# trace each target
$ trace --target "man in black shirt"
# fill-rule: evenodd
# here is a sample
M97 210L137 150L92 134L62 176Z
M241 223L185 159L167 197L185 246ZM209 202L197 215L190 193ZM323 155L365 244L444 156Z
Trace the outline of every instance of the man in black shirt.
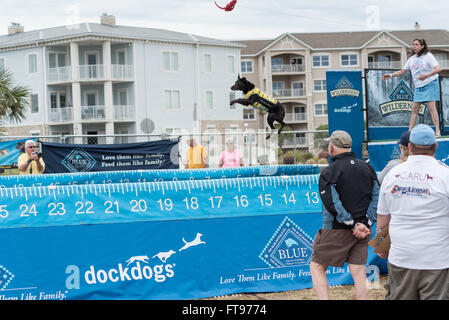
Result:
M354 281L356 299L369 299L365 268L368 252L368 242L371 234L370 228L376 220L376 213L379 190L379 186L375 170L368 164L361 160L357 159L351 150L352 140L349 134L344 131L338 130L333 132L329 140L329 146L328 150L333 162L320 174L319 185L320 196L323 204L323 225L314 238L313 251L310 267L314 287L319 299L328 299L328 286L325 272L328 266L341 267L347 262Z

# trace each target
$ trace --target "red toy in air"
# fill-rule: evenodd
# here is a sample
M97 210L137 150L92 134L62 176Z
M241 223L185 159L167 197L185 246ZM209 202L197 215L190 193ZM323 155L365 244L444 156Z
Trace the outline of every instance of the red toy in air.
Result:
M225 7L220 7L215 1L216 6L221 9L225 11L232 11L234 8L236 4L237 0L232 0L232 1L228 3Z

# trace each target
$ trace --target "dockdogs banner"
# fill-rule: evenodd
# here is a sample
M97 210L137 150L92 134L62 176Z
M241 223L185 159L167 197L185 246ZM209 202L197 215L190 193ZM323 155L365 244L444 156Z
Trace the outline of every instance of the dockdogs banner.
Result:
M385 74L394 72L396 70L387 70L365 69L366 93L367 124L368 128L368 137L369 141L393 139L398 139L402 133L408 130L412 108L414 92L414 86L411 75L409 72L400 77L396 77L383 82L382 77ZM433 127L433 123L431 117L427 104L422 104L419 110L416 124L423 123L427 124Z
M327 94L328 112L329 134L336 130L344 130L350 134L352 138L352 150L360 160L362 157L362 142L364 138L363 103L362 80L362 75L361 71L330 70L326 72Z
M46 168L45 173L70 173L87 172L106 171L127 170L150 169L179 169L179 164L178 143L178 139L167 139L165 140L126 144L115 144L111 145L107 144L92 145L84 144L65 144L41 142L42 146L43 157L46 164Z
M241 292L267 292L311 288L312 284L309 267L312 251L313 238L322 224L321 203L318 191L318 175L304 176L273 176L224 179L167 181L163 182L95 184L9 188L0 188L1 199L0 206L0 300L101 299L194 299ZM329 285L353 284L347 264L342 267L328 267L327 273ZM378 279L379 273L386 272L385 259L380 260L370 249L366 270L369 280Z

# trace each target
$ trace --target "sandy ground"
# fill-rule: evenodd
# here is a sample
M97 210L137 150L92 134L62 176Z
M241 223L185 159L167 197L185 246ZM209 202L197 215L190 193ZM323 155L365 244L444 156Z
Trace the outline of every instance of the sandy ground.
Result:
M203 299L201 300L316 300L317 297L313 289L305 289L301 290L278 292L256 293L248 293L236 294L225 296L214 297ZM355 300L355 297L353 285L344 285L340 286L334 286L329 288L329 292L331 300ZM386 291L384 287L388 275L381 275L380 278L379 283L371 286L369 292L371 300L385 300Z

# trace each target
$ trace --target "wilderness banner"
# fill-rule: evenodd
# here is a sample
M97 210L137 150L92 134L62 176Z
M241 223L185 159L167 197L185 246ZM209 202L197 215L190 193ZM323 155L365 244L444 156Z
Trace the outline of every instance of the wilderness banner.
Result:
M403 132L408 130L412 110L414 87L411 75L409 72L400 77L396 77L383 82L382 77L384 74L394 72L390 70L365 69L366 93L366 101L368 136L369 141L394 139L398 139ZM416 124L424 123L433 126L433 124L427 104L422 104L419 110Z

